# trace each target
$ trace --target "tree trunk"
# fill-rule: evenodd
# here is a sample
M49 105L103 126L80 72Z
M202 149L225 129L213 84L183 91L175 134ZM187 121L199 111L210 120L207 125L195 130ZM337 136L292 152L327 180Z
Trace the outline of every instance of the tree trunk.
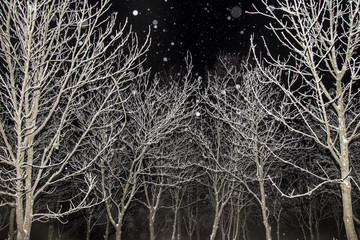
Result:
M17 233L16 240L30 240L30 236L32 223L32 208L33 198L29 199L26 193L25 195L25 199L26 197L25 204L25 210L22 202L23 200L23 196L19 196L17 197L16 216L16 225ZM20 193L17 194L20 195Z
M352 204L352 200L351 191L352 189L351 184L350 173L349 146L349 142L346 136L347 129L346 128L346 121L345 112L344 101L341 96L338 100L339 114L338 119L339 125L339 129L338 131L339 135L340 151L341 155L338 161L341 171L341 177L343 181L340 186L341 186L342 199L343 209L343 219L347 237L348 240L358 240L354 224ZM337 89L341 89L340 83L337 83Z
M213 226L211 235L210 236L210 240L215 240L217 231L219 224L219 223L221 216L221 210L220 212L219 207L217 203L216 205L216 209L215 213Z
M309 215L308 222L310 234L310 240L314 240L314 236L312 222L313 222L312 209L312 205L310 201L309 208L309 213L308 213Z
M195 194L197 195L196 197L196 201L195 205L196 209L195 219L196 229L196 234L197 240L200 240L200 231L199 216L199 206L200 198L200 194Z
M229 237L230 236L226 234L227 230L226 231L226 226L224 225L226 225L224 217L222 218L221 219L220 229L221 235L221 240L230 239Z
M303 237L304 240L308 240L307 239L306 233L304 225L300 223L300 227L302 231Z
M117 228L116 226L116 231L115 240L121 240L122 233L121 224L118 224Z
M353 217L352 201L351 192L351 184L350 179L348 176L349 171L343 171L342 169L342 177L346 177L343 183L341 183L342 200L343 206L343 219L347 237L348 240L358 240L354 224Z
M155 229L154 224L155 220L156 210L155 210L150 207L150 212L149 223L150 239L151 240L155 240Z
M319 221L315 222L315 228L316 236L316 240L320 240L320 235L319 226L319 222L317 222Z
M263 222L265 228L266 234L266 240L270 240L272 239L271 232L271 226L269 225L268 216L268 210L266 204L266 199L264 185L264 181L262 180L260 180L260 184L261 202L261 208L262 212Z
M276 221L277 225L276 226L277 229L276 232L277 236L277 240L280 240L280 221L278 218Z
M48 225L48 240L52 240L54 239L53 235L54 237L54 219L50 219Z
M181 238L181 232L182 234L181 227L182 227L181 222L181 217L182 219L181 214L181 212L178 212L177 223L177 240L180 240Z
M174 216L173 227L171 240L176 240L176 236L177 224L178 210L175 206L174 212Z
M197 240L201 240L200 231L200 226L198 222L196 224L196 236Z
M244 218L243 217L242 222L241 226L242 228L242 232L243 240L249 239L247 237L247 224L246 226L247 214L248 214L247 211L243 214Z
M91 209L87 209L87 213L88 217L87 215L86 228L86 240L90 240L91 230L92 213L94 211Z
M109 232L110 222L108 216L106 219L106 225L104 237L104 240L108 240L109 236Z
M237 240L239 235L240 224L241 216L242 216L241 213L241 209L239 201L237 204L238 204L238 205L236 209L237 212L234 220L235 222L235 227L233 229L232 239L235 240Z

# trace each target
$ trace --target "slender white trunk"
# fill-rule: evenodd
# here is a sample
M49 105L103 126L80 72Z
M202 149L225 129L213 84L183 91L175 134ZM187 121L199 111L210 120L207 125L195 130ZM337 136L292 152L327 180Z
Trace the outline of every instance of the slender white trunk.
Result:
M347 239L350 240L358 240L357 235L355 229L353 218L352 200L351 191L351 184L350 177L347 176L350 172L350 171L342 169L341 174L344 179L345 177L345 179L341 185L342 200L343 206L343 219L346 232Z
M53 240L54 238L54 219L50 219L48 225L48 240Z
M88 209L87 212L88 217L87 215L86 228L86 240L90 240L91 230L92 213L93 212L92 209Z
M122 231L121 227L122 229L122 224L120 224L114 229L116 230L115 239L116 240L121 240L122 235Z
M110 222L108 216L106 219L106 225L105 229L104 240L108 240L109 236L109 234Z
M182 234L181 228L182 224L181 223L182 216L181 218L181 212L178 212L177 223L177 240L181 240L181 232Z
M155 240L155 228L154 223L155 225L155 220L156 210L155 210L152 208L150 208L149 223L150 239L151 240Z
M356 240L358 239L355 227L353 218L352 199L351 193L352 189L350 175L349 145L348 140L346 136L346 119L344 114L345 112L342 99L339 99L339 118L338 116L339 124L339 133L340 149L341 155L338 163L339 163L341 171L341 177L344 181L340 184L342 196L343 212L343 218L346 234L348 240Z
M310 236L310 240L314 240L314 236L312 223L313 221L312 222L313 217L312 210L312 205L310 201L308 213L309 216L308 221Z
M177 222L178 215L178 211L177 207L175 207L174 212L174 214L173 227L171 240L175 240L176 238Z
M212 232L210 236L210 240L214 240L216 237L217 230L219 225L220 217L218 214L215 214L214 222L213 225Z
M24 197L24 195L20 196L17 197L17 202L16 211L16 223L17 233L16 240L30 240L30 236L32 223L33 199L31 195L26 193ZM25 204L22 203L22 202L25 196ZM20 195L20 192L17 194Z
M261 180L259 186L260 184L261 202L261 208L262 212L263 222L265 228L266 234L266 240L270 240L272 239L271 232L271 227L269 223L268 216L268 210L266 204L266 199L264 186L264 182L265 181Z

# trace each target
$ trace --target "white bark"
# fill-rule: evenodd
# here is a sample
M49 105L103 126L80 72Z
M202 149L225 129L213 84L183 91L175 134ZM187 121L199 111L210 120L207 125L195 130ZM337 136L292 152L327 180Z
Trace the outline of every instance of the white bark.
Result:
M192 79L191 74L192 65L190 55L186 59L187 70L182 76L181 82L173 80L171 85L166 83L171 79L162 79L162 76L156 76L152 80L149 73L144 74L129 86L124 107L126 114L126 124L123 130L117 141L112 143L112 150L102 154L101 173L102 183L101 190L110 222L116 231L116 239L121 240L121 229L123 225L124 216L134 199L135 194L143 187L147 188L148 184L153 182L147 181L147 175L154 180L154 174L164 173L166 179L180 177L172 172L180 171L173 166L180 166L180 156L184 156L188 153L182 153L185 139L180 140L168 141L171 137L175 137L178 132L185 133L196 108L189 104L190 98L199 88L199 82ZM159 191L153 203L147 204L149 208L156 207L160 202L162 189L156 189ZM93 146L101 146L105 141L101 139L108 133L100 134L98 138L93 142ZM150 224L154 224L157 209L153 208ZM157 173L152 172L152 168L159 169ZM155 234L151 225L152 238ZM159 177L160 183L165 180ZM112 125L108 121L106 124Z
M356 52L359 48L360 40L360 32L358 27L360 22L360 0L341 1L335 0L323 0L319 1L311 0L292 0L290 1L276 1L275 8L271 8L267 1L262 1L268 11L264 12L256 9L256 13L269 17L273 22L268 26L272 32L281 43L290 53L288 60L282 61L272 54L265 42L265 50L268 56L266 63L274 67L275 71L269 71L260 64L261 60L256 57L257 51L252 38L252 49L259 67L267 78L267 82L274 84L283 91L287 98L285 102L275 110L267 109L268 113L284 123L291 130L313 139L320 145L330 151L339 168L339 179L324 179L324 182L341 182L340 187L342 191L343 219L345 226L347 238L351 240L358 240L354 225L351 192L352 188L349 153L349 143L359 136L360 117L359 106L359 92L354 84L359 80L360 62ZM302 122L302 126L297 125L298 121ZM295 117L297 121L292 121Z
M138 45L135 35L124 25L111 41L109 36L113 33L115 22L115 14L102 23L102 18L109 6L109 0L100 1L97 7L90 5L86 0L83 6L76 0L38 1L3 0L0 9L0 20L3 24L0 30L0 50L1 60L4 64L1 70L0 81L1 114L0 119L0 161L1 169L8 169L0 172L0 194L9 199L8 204L15 204L16 212L17 240L29 240L32 222L40 219L57 218L87 207L86 199L95 184L95 179L89 175L83 177L82 200L68 198L71 207L66 212L34 211L34 205L43 195L56 190L57 183L66 181L73 177L83 175L86 169L98 160L99 152L95 153L88 159L81 159L81 152L85 149L91 137L88 133L99 127L98 122L99 117L108 113L113 109L121 109L122 102L119 88L130 79L126 76L130 69L135 69L149 46L147 42L142 46ZM119 119L123 118L123 114L118 114ZM80 118L86 115L86 121ZM99 151L105 151L108 145ZM86 26L81 22L89 22ZM126 54L123 47L127 47Z
M266 84L260 82L259 79L265 78L259 69L253 68L248 62L237 59L232 55L219 56L219 62L218 67L213 74L209 74L209 86L203 97L209 106L209 115L215 119L219 119L223 124L221 129L229 128L225 133L230 145L222 149L224 155L226 152L230 159L228 162L224 162L216 161L221 170L228 172L232 177L244 185L257 201L261 209L266 239L271 240L271 227L269 221L269 209L267 205L266 192L267 177L271 166L277 164L273 155L281 149L283 151L291 145L286 142L284 136L279 137L285 132L280 132L278 123L273 119L271 119L262 106L270 109L274 108L281 96L279 91ZM253 183L254 179L258 184L255 189ZM222 139L221 142L226 146L226 141ZM245 66L237 67L241 62ZM252 184L247 184L248 180Z

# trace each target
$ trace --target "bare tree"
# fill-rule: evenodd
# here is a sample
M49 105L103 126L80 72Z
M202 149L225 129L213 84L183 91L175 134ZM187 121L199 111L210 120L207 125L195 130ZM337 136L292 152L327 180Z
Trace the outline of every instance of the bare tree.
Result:
M199 194L200 189L199 184L196 182L190 185L187 189L186 195L184 201L185 203L183 207L183 224L187 234L189 240L193 240L193 236L196 231L198 228L199 211L200 193Z
M202 180L204 185L208 187L209 191L208 195L214 212L212 228L210 236L210 240L215 240L217 235L225 208L229 205L233 193L239 186L236 180L228 171L235 168L235 165L231 157L234 153L232 144L228 137L230 133L229 131L229 127L216 119L206 117L205 111L204 114L199 121L197 131L196 129L194 139L199 146L203 155L198 163L204 170L205 174Z
M166 167L164 170L164 159L161 158L165 156L160 155L158 160L156 157L155 161L152 161L151 166L146 166L148 174L143 176L144 193L145 197L145 201L141 201L149 210L149 224L150 240L155 240L157 235L156 230L156 216L158 211L161 207L160 203L161 204L163 200L162 196L165 189L166 189L165 180L167 174Z
M195 193L190 191L193 185L192 181L196 178L196 168L194 168L193 161L192 159L198 157L199 153L195 151L192 145L191 136L189 133L190 126L188 124L183 129L175 132L168 138L163 139L159 144L159 147L155 146L152 147L151 155L146 158L144 162L144 169L142 172L142 178L144 189L145 201L142 201L145 206L149 209L149 221L150 239L155 240L158 231L156 231L156 215L159 209L165 207L163 196L166 192L168 193L175 192L174 196L171 196L171 201L176 203L177 199L174 199L177 195L175 190L179 188L186 194L187 200L189 195L194 194ZM192 233L196 227L194 219L189 219L190 222L186 222L185 225L192 229ZM178 218L177 224L181 223L181 218ZM178 207L184 208L183 204ZM158 229L165 227L163 226L159 226ZM190 204L189 209L191 205L188 201L187 204ZM183 201L179 201L181 204Z
M191 118L194 114L195 105L191 101L192 96L197 90L200 84L196 81L193 81L191 74L192 65L190 55L186 59L187 69L182 77L181 81L173 81L156 76L152 79L148 73L141 77L129 87L129 96L125 103L125 108L127 119L126 125L119 138L113 143L112 152L107 152L102 158L101 168L102 184L102 192L110 222L116 231L116 240L121 239L124 216L140 189L145 186L147 194L149 194L145 175L150 175L149 169L153 160L162 162L163 165L158 167L170 167L174 152L168 150L172 147L171 139L179 132L183 131L190 123ZM94 146L107 143L99 137L95 143L94 141ZM160 199L163 189L155 189L159 192L155 193ZM172 157L166 159L167 154ZM156 215L156 210L151 213ZM160 185L162 180L160 176Z
M271 225L269 221L270 214L266 197L266 188L270 187L266 178L270 173L276 163L276 159L272 154L288 147L285 143L285 132L280 131L280 125L275 119L271 118L261 106L259 102L271 110L282 97L280 93L270 86L257 80L263 78L259 69L255 68L253 69L248 61L243 61L237 59L232 55L224 55L219 57L218 69L212 74L208 78L209 85L205 94L206 101L209 105L209 114L220 121L229 126L230 130L226 133L227 137L233 145L235 153L230 155L236 167L224 168L231 172L238 181L241 182L257 201L262 211L263 222L266 233L266 239L271 240ZM240 68L235 65L243 62L244 67Z
M245 208L249 206L249 203L253 200L244 187L240 185L236 187L233 193L229 203L224 212L223 216L221 220L221 231L223 240L228 239L236 240L239 239L241 232L240 233L241 227L241 223L245 218L244 212Z
M0 194L7 197L0 204L14 206L16 210L17 240L29 240L32 222L36 220L60 217L86 207L85 200L96 182L92 175L83 174L86 169L99 159L99 154L110 145L105 145L86 160L81 157L82 152L87 149L90 137L89 132L97 128L106 128L110 126L100 126L98 120L100 116L110 114L113 109L122 109L121 88L132 78L127 76L130 70L136 69L149 45L146 38L144 45L139 45L137 38L125 24L118 29L115 28L116 14L104 15L109 9L109 0L100 1L97 5L90 5L86 0L82 3L74 0L43 1L31 0L26 1L14 0L3 0L0 9L0 54L1 60L0 93L1 102L0 107L0 179ZM84 189L78 189L77 194L82 195L81 200L74 202L72 196L67 200L68 207L60 212L44 211L34 212L34 206L44 193L49 194L57 190L57 184L77 175L83 175ZM77 118L86 115L86 121Z
M358 80L359 82L360 63L357 51L359 50L360 36L359 26L360 22L360 0L354 0L299 0L277 1L272 5L266 0L261 0L267 11L256 9L255 13L268 17L272 22L268 27L281 43L288 51L288 59L283 61L279 57L273 56L265 40L266 63L274 67L278 72L269 72L260 64L260 60L256 57L259 67L266 76L267 80L283 91L287 98L282 106L291 106L291 111L286 114L282 113L280 107L275 111L268 110L268 113L280 120L293 131L311 138L319 144L330 151L339 169L340 186L342 193L343 217L347 238L351 240L358 239L355 229L351 194L353 173L351 171L351 160L349 156L349 144L359 136L360 117ZM255 57L258 52L252 38L252 48ZM302 127L298 125L300 120Z

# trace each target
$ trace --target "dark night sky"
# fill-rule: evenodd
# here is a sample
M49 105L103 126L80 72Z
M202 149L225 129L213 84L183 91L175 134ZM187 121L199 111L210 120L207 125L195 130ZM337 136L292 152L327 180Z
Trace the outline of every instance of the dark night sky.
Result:
M259 15L251 15L244 12L253 10L252 4L262 7L260 0L158 0L114 0L113 5L113 11L117 11L120 19L128 18L130 23L141 39L147 33L150 25L151 29L152 46L148 55L147 64L152 67L154 71L159 71L183 64L185 55L188 50L192 53L196 71L200 71L212 67L217 55L220 51L234 53L247 54L249 50L250 35L254 33L259 37L263 35L269 36L269 32L263 28L267 20ZM232 8L236 14L231 14ZM237 14L241 14L238 18Z

